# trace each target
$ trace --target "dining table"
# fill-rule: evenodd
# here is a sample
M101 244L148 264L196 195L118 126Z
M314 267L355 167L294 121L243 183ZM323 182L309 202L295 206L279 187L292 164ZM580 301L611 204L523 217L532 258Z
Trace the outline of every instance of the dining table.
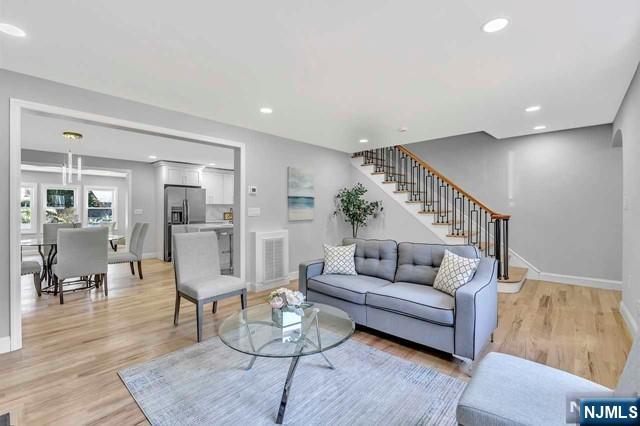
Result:
M41 276L41 280L51 281L52 275L51 268L57 253L57 243L54 241L46 241L42 235L36 235L38 236L25 237L20 239L21 252L25 247L36 248L41 258L43 266ZM114 234L108 234L107 240L112 250L117 252L118 246L118 241L126 237L124 235Z

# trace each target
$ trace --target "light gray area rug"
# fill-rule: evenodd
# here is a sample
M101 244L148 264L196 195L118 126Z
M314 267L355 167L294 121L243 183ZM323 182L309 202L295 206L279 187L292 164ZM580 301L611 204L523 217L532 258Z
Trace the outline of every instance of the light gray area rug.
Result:
M465 386L463 381L391 355L363 344L350 340L326 353L335 366L335 370L329 370L320 354L301 358L295 374L284 420L285 424L308 425L454 425L456 404ZM237 425L259 425L274 424L290 359L258 358L251 371L244 370L251 357L226 347L217 337L191 346L145 363L120 371L119 375L152 425L192 425L196 424Z

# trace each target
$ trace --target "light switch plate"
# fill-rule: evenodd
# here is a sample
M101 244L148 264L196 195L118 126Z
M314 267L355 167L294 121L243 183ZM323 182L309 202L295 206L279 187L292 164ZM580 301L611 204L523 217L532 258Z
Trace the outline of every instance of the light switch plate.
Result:
M135 209L134 212L135 215L142 215L143 213L143 209Z
M247 213L248 216L251 217L259 217L261 213L261 209L259 208L253 207L255 208L248 208Z

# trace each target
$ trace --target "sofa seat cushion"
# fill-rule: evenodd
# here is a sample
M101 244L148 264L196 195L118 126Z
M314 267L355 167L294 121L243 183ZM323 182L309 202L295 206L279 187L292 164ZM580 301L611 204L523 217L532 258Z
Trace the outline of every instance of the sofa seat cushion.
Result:
M380 288L371 290L367 295L366 302L368 306L374 307L391 311L439 324L450 326L454 325L454 309L455 301L453 297L430 286L404 282L398 282Z
M345 275L323 274L314 277L308 280L307 287L316 292L348 301L354 303L364 305L367 292L371 291L390 284L390 281L384 280L379 278L363 275Z
M461 396L457 408L457 420L459 424L467 426L476 425L497 425L530 424L534 422L541 425L566 425L566 394L585 394L596 393L612 395L612 391L605 387L569 373L527 360L509 355L497 353L489 353L478 365L473 374L472 379Z

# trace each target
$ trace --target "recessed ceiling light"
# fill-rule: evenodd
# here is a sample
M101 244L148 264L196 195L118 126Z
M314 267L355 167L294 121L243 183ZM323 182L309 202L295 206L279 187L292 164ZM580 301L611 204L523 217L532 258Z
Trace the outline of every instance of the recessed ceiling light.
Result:
M368 139L360 139L359 142L362 143L367 143L369 142Z
M214 166L217 164L215 163L209 163L209 166Z
M70 140L79 140L83 138L83 136L81 133L70 131L64 131L63 133L63 137Z
M508 18L504 18L496 18L489 21L484 24L482 28L484 32L491 33L497 32L502 30L508 26L509 22Z
M532 128L535 130L543 130L547 128L547 126L545 125L539 125Z
M151 159L157 159L157 156L155 155L149 155L148 158Z
M537 105L533 105L535 106L530 106L525 109L526 112L532 112L539 111L541 108L541 106Z
M273 109L269 107L262 107L261 109L260 107L260 112L264 114L271 114L273 111Z
M11 36L18 37L25 37L26 35L25 31L13 25L6 23L0 23L0 32L2 32Z
M406 132L408 131L408 127L403 127L405 126L398 128L398 131L402 133Z

